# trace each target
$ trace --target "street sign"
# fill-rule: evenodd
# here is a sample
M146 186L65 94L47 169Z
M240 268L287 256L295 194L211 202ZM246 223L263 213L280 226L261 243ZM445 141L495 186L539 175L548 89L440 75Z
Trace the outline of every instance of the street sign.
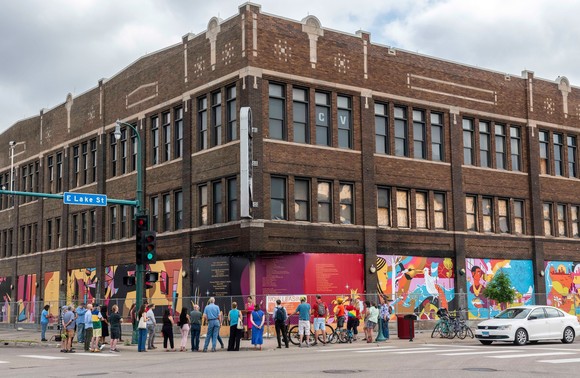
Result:
M92 194L84 193L68 192L64 192L63 199L63 204L74 205L84 205L103 206L107 206L107 196L102 194Z

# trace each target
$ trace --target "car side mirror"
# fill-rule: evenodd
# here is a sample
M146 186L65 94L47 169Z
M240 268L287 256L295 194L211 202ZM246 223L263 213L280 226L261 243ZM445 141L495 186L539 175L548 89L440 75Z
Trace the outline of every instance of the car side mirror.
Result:
M537 316L532 315L528 317L528 320L533 320L537 319Z

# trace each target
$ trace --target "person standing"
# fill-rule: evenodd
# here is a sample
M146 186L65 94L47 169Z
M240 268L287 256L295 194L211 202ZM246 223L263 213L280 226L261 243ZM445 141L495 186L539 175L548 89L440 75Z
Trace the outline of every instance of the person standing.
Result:
M148 348L146 349L150 350L157 349L154 345L156 325L156 321L154 313L155 305L156 304L151 304L148 309L147 312L147 322L148 344Z
M365 336L368 344L373 342L373 332L376 325L378 321L379 314L379 310L376 306L374 302L372 303L369 301L365 301L366 308L365 325L364 327L365 331Z
M178 326L180 327L181 333L181 338L180 351L183 352L186 350L186 345L188 338L190 330L190 318L187 312L187 308L183 307L181 311Z
M131 321L132 327L132 338L131 343L133 344L137 344L138 342L138 320L137 313L138 309L135 302L133 302L130 308L129 312L129 316Z
M300 342L298 343L301 348L302 346L303 335L306 339L306 347L310 347L310 318L311 308L310 304L306 303L306 298L304 296L300 298L301 303L297 307L296 311L291 315L299 314L299 319L298 330Z
M92 349L91 348L91 344L93 336L92 308L93 310L92 304L88 303L90 304L87 304L87 310L85 314L85 326L84 347L84 351L87 352Z
M286 323L288 316L285 308L281 304L281 300L277 298L276 302L276 306L273 312L273 316L275 323L275 328L278 346L277 348L281 349L281 335L286 348L288 348L289 344L287 336L287 328Z
M85 328L85 316L86 312L87 312L85 303L81 303L76 309L77 319L76 317L77 335L77 339L78 343L80 343L84 344L85 334L84 330Z
M208 329L204 345L203 352L207 352L208 346L211 338L212 344L212 352L216 352L217 335L218 335L221 322L220 309L215 303L215 298L211 297L207 305L204 310L203 317L208 325Z
M147 328L147 308L145 304L142 304L137 314L138 344L138 352L146 352Z
M253 328L252 335L252 345L254 345L254 349L262 350L263 338L263 329L265 321L265 313L261 310L260 305L255 305L255 309L252 313L252 330Z
M246 330L245 334L244 339L249 340L251 339L252 326L251 319L251 314L255 307L252 296L248 296L247 299L245 307L246 319Z
M118 305L114 304L111 309L111 315L109 316L111 344L110 345L110 352L118 352L117 345L120 339L121 335L121 328L122 318L119 312Z
M195 304L192 311L190 313L191 329L191 351L199 351L200 336L202 319L202 314L199 310L199 305Z
M388 340L389 338L389 326L388 326L391 314L389 301L386 297L384 302L381 306L380 313L380 317L382 320L382 331L384 338Z
M101 321L102 325L101 345L107 344L106 339L109 335L109 331L108 310L108 306L103 304L100 308L100 310L102 317Z
M46 332L50 319L50 312L49 314L50 305L46 304L48 305L45 305L41 313L40 324L41 322L41 341L47 341L46 336Z
M316 301L312 309L314 317L313 321L314 331L314 338L315 336L314 344L316 344L318 339L318 334L321 333L322 335L322 344L325 345L327 340L326 333L326 323L328 316L328 308L326 304L322 300L320 295L316 295Z
M99 341L102 335L102 322L101 324L102 315L97 305L94 305L91 313L92 315L92 325L93 331L90 349L92 352L97 353L101 351L99 345Z
M63 340L63 350L60 352L71 353L75 353L72 349L72 342L74 338L75 318L75 314L73 311L73 307L69 305L63 315L62 326L63 324L63 329L66 333L66 340Z
M163 347L167 353L169 351L167 344L168 340L171 348L171 351L175 351L174 344L174 340L173 327L174 323L173 318L170 314L170 310L165 308L162 320Z
M243 316L241 312L237 307L237 302L232 302L232 308L229 312L228 316L230 328L229 338L227 351L239 351L240 341L241 335L243 330L238 329L238 323L239 319Z

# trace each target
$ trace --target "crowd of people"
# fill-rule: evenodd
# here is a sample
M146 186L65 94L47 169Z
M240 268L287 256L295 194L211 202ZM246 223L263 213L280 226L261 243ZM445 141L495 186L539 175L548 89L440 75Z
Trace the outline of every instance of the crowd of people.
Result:
M377 332L382 332L385 339L389 339L388 323L393 310L387 299L380 305L369 301L361 302L357 299L339 297L331 303L332 309L317 294L315 302L307 304L306 297L301 297L300 303L291 315L278 299L272 313L277 341L277 348L289 347L288 325L290 316L298 315L298 333L300 337L299 347L316 345L318 339L325 345L327 340L326 327L330 318L334 318L338 333L346 328L353 342L357 340L359 327L362 321L365 342L373 342L375 329L379 323L383 325ZM252 297L248 295L244 310L239 310L237 302L232 302L230 311L226 315L215 303L215 298L210 298L202 313L196 303L191 311L183 307L176 322L169 308L163 310L161 333L163 337L163 347L165 351L177 351L174 342L174 326L179 328L181 336L179 351L184 352L188 349L187 342L190 338L192 352L199 351L202 324L208 325L202 352L215 352L218 342L224 349L224 343L220 336L220 329L223 323L229 325L228 351L239 351L242 338L248 339L255 350L262 350L266 313L262 303L255 304ZM109 311L108 307L82 303L77 307L63 305L59 320L62 332L61 353L74 353L73 342L76 333L78 343L83 345L85 352L98 353L102 351L110 337L109 352L118 353L118 343L123 342L121 329L122 317L116 304ZM145 352L157 349L155 343L157 324L155 313L155 304L143 303L138 309L134 303L129 312L138 352ZM46 305L41 314L41 341L46 341L46 330L51 317L49 312L50 306ZM310 341L311 325L314 331L314 341Z

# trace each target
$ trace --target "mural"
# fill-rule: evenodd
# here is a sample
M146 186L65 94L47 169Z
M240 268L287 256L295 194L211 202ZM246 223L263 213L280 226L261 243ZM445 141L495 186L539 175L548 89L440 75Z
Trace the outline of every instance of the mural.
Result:
M580 315L580 262L564 261L545 261L545 275L547 295L547 304L557 307L570 314L575 315Z
M36 280L36 274L26 275L18 276L16 299L18 308L17 318L17 322L25 322L34 323L36 320L36 291L37 287Z
M56 318L59 314L59 293L60 271L55 271L53 272L48 272L44 273L44 278L43 299L44 301L41 307L47 304L51 306L48 312Z
M96 291L97 280L96 273L96 268L86 268L84 269L76 269L68 271L66 298L66 304L89 303L94 302Z
M378 255L376 264L378 281L378 291L381 295L391 300L396 313L409 313L414 312L421 319L435 319L437 310L441 308L448 308L455 297L454 286L454 264L452 259L446 258L388 255Z
M467 295L467 304L469 319L480 319L492 317L496 315L501 311L500 304L485 297L483 292L488 282L492 280L494 276L500 269L508 275L516 292L516 301L510 305L523 304L534 304L534 292L533 269L532 260L512 260L490 259L479 259L467 258L466 263Z
M11 318L11 302L12 300L11 295L11 291L10 287L12 283L12 277L0 277L0 323L9 323Z

